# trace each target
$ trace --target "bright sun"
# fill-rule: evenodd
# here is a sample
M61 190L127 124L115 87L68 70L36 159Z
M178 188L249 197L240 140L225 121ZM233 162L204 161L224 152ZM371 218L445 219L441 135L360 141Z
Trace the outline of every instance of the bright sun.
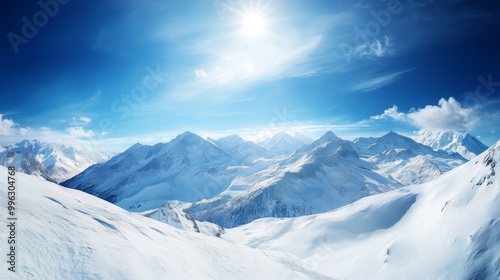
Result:
M246 35L250 37L258 37L262 35L265 31L265 21L261 15L254 13L250 13L243 16L243 29Z

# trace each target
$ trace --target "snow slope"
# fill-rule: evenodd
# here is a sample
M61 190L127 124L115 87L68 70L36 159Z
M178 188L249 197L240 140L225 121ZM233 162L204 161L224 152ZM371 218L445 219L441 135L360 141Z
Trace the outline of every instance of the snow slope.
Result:
M79 191L65 188L29 175L18 172L16 176L17 194L17 219L16 237L17 273L12 273L6 269L6 247L2 246L3 269L0 270L0 279L157 279L289 279L286 275L300 273L299 279L330 279L296 264L300 262L295 258L281 253L263 251L215 237L177 229L169 225L136 214L130 213L110 203ZM7 180L0 180L0 201L6 202ZM5 167L0 167L0 178L7 178L7 171Z
M379 168L375 171L404 185L408 185L422 183L431 180L448 171L468 161L458 154L441 151L436 151L429 147L416 142L410 138L398 134L393 132L390 132L383 136L378 138L361 138L353 140L353 147L360 155L360 156Z
M359 159L357 155L348 142L337 137L332 132L328 132L318 140L298 150L295 154L260 171L253 173L248 176L238 178L238 184L234 184L215 198L194 203L184 210L198 220L209 221L225 227L232 227L247 223L262 217L292 217L328 211L352 202L366 196L400 187L398 184L370 170L371 165Z
M446 151L450 153L458 153L467 159L471 159L485 151L488 147L481 142L476 138L467 133L460 132L456 131L430 131L420 130L418 136L415 137L415 141L423 144L429 146L435 150L442 150Z
M425 184L408 187L365 198L337 210L315 215L284 219L269 218L261 219L240 227L228 230L227 237L236 240L245 240L250 247L290 253L302 259L304 265L323 274L340 279L471 279L494 280L500 277L500 140L497 144L469 162Z
M13 165L18 166L20 170L28 174L32 174L46 179L50 181L60 182L70 178L81 172L88 167L96 163L106 161L112 156L106 153L85 153L80 151L76 151L73 147L51 143L47 143L37 140L25 140L15 144L7 146L0 151L0 165Z

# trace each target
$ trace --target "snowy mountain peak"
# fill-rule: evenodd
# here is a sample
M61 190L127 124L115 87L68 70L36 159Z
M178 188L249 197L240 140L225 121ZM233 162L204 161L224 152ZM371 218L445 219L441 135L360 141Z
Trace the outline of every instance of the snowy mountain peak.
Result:
M230 148L234 147L245 142L246 141L239 136L240 135L233 134L228 136L220 138L217 140L215 142L222 146Z
M328 142L342 140L342 139L335 135L332 131L327 131L323 136L318 139L319 142Z
M34 142L33 144L32 141L26 139L22 141L17 144L16 145L16 146L24 148L32 147L34 146Z
M415 138L416 141L432 148L435 150L443 150L450 153L458 153L464 157L464 158L471 159L478 155L487 149L488 147L481 142L476 138L469 134L464 132L452 131L431 131L421 130Z
M418 154L421 150L428 151L426 150L433 151L429 148L417 143L410 138L401 135L391 131L379 138L372 144L367 147L368 151L373 154L378 154L382 152L397 149L409 149L415 151L419 150Z
M135 143L135 144L131 146L128 150L132 150L140 148L144 146L143 144L139 143Z
M185 132L177 136L176 139L186 139L188 140L193 139L197 139L201 138L201 137L194 133L189 131L185 131Z
M306 152L317 150L318 148L322 148L325 153L324 148L328 146L328 150L336 149L340 146L346 144L344 145L349 145L348 142L336 136L333 132L329 131L328 132L310 144L301 148L297 152L301 153Z
M409 138L404 136L397 133L393 131L391 131L379 138L380 140L388 143L391 142L393 143L398 142L400 143L405 142L410 142L407 140L412 140Z
M9 145L6 147L13 148L20 150L21 149L26 150L28 151L37 148L35 149L39 149L43 146L47 144L37 139L31 140L26 139L16 144Z

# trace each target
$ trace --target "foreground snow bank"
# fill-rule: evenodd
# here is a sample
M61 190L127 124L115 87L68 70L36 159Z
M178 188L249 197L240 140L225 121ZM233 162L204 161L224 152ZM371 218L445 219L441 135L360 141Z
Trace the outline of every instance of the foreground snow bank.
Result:
M216 237L180 230L168 225L124 210L107 202L82 192L64 188L52 183L20 173L16 174L17 197L16 268L16 273L8 272L6 262L6 246L2 245L2 268L0 272L0 279L282 279L292 271L292 267L297 267L293 258L275 253L267 253L238 244L231 243ZM6 206L7 178L7 169L0 166L0 202ZM315 274L299 267L301 279L313 279ZM5 223L6 208L2 206L2 219Z

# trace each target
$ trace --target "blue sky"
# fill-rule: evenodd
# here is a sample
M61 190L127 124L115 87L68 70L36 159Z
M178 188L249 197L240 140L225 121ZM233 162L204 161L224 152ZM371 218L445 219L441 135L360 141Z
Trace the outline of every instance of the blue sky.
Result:
M422 0L404 1L263 0L115 1L42 0L37 1L3 1L1 9L1 62L0 144L4 145L26 138L90 145L96 149L122 150L136 142L151 143L168 140L186 130L213 137L236 133L249 137L261 137L277 131L298 131L315 138L330 129L343 138L383 134L391 130L410 135L421 129L469 131L489 146L500 139L500 20L499 1Z

